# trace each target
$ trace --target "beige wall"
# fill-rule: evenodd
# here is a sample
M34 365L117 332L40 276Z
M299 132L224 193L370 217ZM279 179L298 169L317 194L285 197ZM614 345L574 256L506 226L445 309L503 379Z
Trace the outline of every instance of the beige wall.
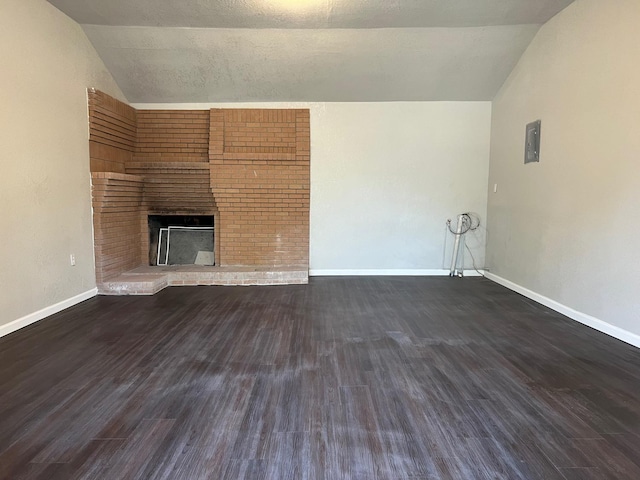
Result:
M86 94L87 86L94 86L119 97L123 96L79 26L44 0L3 0L0 10L0 149L1 166L0 183L0 223L2 227L0 255L0 328L10 322L89 290L95 287L93 258ZM71 268L68 256L75 253L77 265Z
M493 106L488 214L489 218L487 265L497 275L573 309L635 334L640 334L640 109L640 2L636 0L578 0L542 28L495 99ZM542 119L541 163L523 165L525 124L537 119ZM496 182L499 191L492 192Z

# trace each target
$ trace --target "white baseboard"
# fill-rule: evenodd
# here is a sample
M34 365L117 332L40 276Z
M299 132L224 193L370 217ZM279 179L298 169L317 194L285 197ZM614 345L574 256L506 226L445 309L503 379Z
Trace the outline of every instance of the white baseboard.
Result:
M450 270L438 269L309 269L309 276L448 276ZM482 275L474 270L464 270L464 276L475 277Z
M492 273L486 272L485 277L518 293L576 321L631 345L640 348L640 335L638 335L608 323L590 315L580 312L551 299Z
M77 295L35 312L3 325L0 325L0 337L2 337L43 319L77 304L96 296L98 291L96 287L90 290Z

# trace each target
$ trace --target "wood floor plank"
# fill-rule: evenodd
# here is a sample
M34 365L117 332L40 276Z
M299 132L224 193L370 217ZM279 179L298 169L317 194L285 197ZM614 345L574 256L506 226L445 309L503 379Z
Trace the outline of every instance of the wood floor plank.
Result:
M269 287L183 287L166 289L152 297L97 297L0 339L0 480L80 479L229 480L339 480L628 479L640 479L640 350L581 325L485 279L360 277L356 278L312 278L309 285Z

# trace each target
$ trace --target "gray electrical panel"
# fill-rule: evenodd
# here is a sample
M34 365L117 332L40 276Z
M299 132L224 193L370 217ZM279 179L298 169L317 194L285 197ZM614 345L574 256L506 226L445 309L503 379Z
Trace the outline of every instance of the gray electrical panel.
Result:
M540 120L527 124L526 128L525 149L525 154L524 163L540 162L540 144L541 122Z

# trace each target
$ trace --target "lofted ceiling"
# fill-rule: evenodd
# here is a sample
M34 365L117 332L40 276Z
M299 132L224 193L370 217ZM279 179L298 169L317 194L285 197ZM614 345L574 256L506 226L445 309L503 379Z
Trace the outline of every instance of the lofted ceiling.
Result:
M491 100L543 23L570 4L572 0L174 0L48 0L81 25L130 102L135 103L172 103L270 101L362 101Z

